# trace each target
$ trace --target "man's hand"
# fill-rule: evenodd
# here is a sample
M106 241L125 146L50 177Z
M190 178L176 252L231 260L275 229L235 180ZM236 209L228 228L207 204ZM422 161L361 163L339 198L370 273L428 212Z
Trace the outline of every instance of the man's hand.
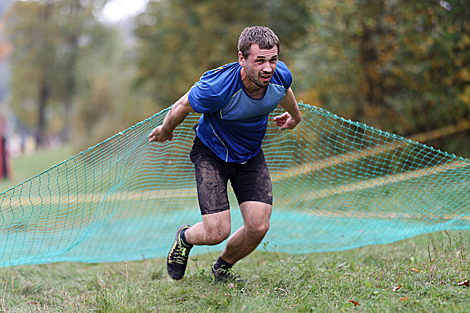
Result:
M173 132L164 132L163 130L163 126L158 126L149 134L148 139L149 137L149 142L163 142L168 140L172 140L173 136Z
M285 96L279 105L279 106L288 111L284 113L275 117L274 120L277 126L281 129L294 129L301 120L302 119L302 115L299 109L293 92L291 88L289 88Z
M194 111L190 105L188 98L189 90L185 95L178 100L171 108L168 113L165 117L162 125L155 128L148 136L150 142L163 142L168 140L172 140L173 136L173 130L180 124L181 124L186 117L189 113Z
M296 120L287 112L284 113L273 118L277 126L281 128L279 129L294 129L300 121L300 119Z

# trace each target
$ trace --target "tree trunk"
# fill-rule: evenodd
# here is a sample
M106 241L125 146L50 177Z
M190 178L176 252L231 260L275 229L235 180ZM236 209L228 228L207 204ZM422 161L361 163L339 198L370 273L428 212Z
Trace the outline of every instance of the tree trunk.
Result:
M45 134L46 118L45 114L46 110L46 106L49 96L49 89L46 82L44 77L41 85L39 94L38 105L38 121L36 135L36 141L37 149L44 148L47 142Z
M378 70L378 54L372 38L374 30L370 29L366 24L363 24L363 34L360 46L360 50L362 62L365 69L365 87L364 89L366 98L370 106L375 107L384 106L383 89L383 80Z
M68 69L69 67L69 71L66 80L65 89L66 87L66 93L64 101L64 124L61 136L61 138L65 143L70 139L71 135L71 115L73 98L76 92L76 78L75 78L77 58L78 58L78 36L74 35L69 38L68 42L72 48L72 52L69 57L70 59Z

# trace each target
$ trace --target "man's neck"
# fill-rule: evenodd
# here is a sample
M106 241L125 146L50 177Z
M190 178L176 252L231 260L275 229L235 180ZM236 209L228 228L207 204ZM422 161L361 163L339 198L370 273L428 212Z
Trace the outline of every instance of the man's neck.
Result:
M242 68L240 72L240 73L243 86L246 92L251 98L256 99L262 99L267 91L267 87L262 88L253 83L246 73L243 67Z

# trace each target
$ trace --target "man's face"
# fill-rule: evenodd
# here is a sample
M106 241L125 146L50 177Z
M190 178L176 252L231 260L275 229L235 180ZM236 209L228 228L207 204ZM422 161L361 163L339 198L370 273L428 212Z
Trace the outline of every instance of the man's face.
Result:
M250 50L250 55L245 59L239 52L239 59L240 65L244 68L246 73L248 77L254 84L260 88L264 88L267 87L273 75L277 65L278 57L278 50L276 45L271 49L260 49L258 44L252 44Z

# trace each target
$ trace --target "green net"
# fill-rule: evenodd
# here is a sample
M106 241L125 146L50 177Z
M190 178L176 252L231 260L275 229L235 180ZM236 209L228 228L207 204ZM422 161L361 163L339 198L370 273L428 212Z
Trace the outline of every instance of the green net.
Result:
M279 130L271 119L279 110L272 113L263 146L273 182L274 206L270 229L264 241L269 243L263 247L289 253L309 253L349 249L366 245L389 243L429 232L470 228L470 161L362 124L346 120L321 109L300 103L303 121L294 131ZM194 134L192 127L200 116L192 113L175 131L175 137L171 142L149 144L147 137L153 128L162 123L167 109L89 149L0 194L1 219L0 226L1 266L68 261L93 262L127 261L166 256L179 225L201 222L192 163L188 160ZM243 225L233 192L229 190L232 213L232 231ZM195 247L193 254L222 250L223 244L212 247Z

